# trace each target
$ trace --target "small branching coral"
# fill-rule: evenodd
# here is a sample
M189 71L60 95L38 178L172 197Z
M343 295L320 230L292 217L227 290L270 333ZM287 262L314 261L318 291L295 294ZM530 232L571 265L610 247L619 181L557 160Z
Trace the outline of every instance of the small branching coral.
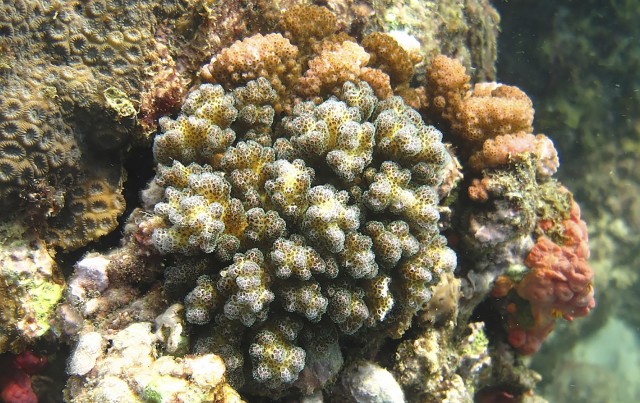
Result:
M194 270L202 274L198 279L185 273L185 280L175 278L181 272L171 267L166 285L191 283L195 288L185 298L187 321L200 325L212 322L211 331L198 346L227 358L232 380L249 379L248 387L266 386L271 393L292 386L305 366L305 346L316 345L310 341L309 330L320 324L338 335L358 335L376 327L389 336L400 337L409 326L414 315L431 299L430 287L456 267L456 257L438 231L438 190L450 158L437 129L424 124L419 115L398 97L380 101L366 82L345 82L338 94L319 104L304 102L295 106L291 114L271 124L279 99L267 80L259 78L227 93L220 85L204 84L190 94L177 120L162 120L163 132L155 138L154 154L159 164L154 184L164 189L164 198L155 204L153 220L162 219L151 239L159 252L175 256L213 254L228 266L203 271L200 263L194 263ZM234 342L225 347L215 342L220 334L234 334ZM244 135L256 125L264 136L259 143ZM270 119L244 119L257 113ZM273 94L258 101L251 94ZM238 364L238 355L244 355L244 366Z
M378 32L365 36L360 43L344 32L337 32L338 25L335 16L326 8L313 5L298 5L290 8L283 13L275 33L265 35L256 34L236 42L213 56L210 62L201 69L201 76L205 81L222 85L228 91L259 78L264 78L270 82L276 95L272 105L277 113L284 111L290 112L299 100L312 100L318 104L331 95L336 95L346 82L367 82L378 98L385 99L396 94L412 100L412 106L421 105L419 93L407 86L414 73L413 64L420 59L410 55L390 34Z

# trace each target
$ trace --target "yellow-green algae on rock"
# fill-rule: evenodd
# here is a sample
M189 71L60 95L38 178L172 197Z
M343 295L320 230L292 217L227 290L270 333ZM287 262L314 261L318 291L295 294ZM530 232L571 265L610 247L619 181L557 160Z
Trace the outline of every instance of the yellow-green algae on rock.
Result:
M11 223L0 225L0 352L11 351L16 352L47 332L56 306L62 295L64 282L57 265L49 253L44 243L33 231L28 231L22 224Z

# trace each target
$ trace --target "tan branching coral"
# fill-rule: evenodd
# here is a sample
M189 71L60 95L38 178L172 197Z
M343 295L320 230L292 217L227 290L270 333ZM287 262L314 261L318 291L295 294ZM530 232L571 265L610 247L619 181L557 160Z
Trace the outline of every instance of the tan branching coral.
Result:
M521 131L528 133L532 131L533 116L534 112L531 101L526 94L516 87L493 83L480 83L471 88L469 84L470 78L466 73L464 68L457 60L438 55L432 62L427 72L428 84L428 90L433 100L431 104L433 109L443 117L451 126L452 131L463 140L474 143L481 143L487 139L506 134L514 134Z
M466 74L464 66L460 63L443 55L439 55L433 59L427 71L427 79L428 95L431 101L429 105L435 115L440 116L446 121L451 122L456 119L458 111L462 108L462 99L470 88L470 77Z
M211 62L201 69L201 75L203 79L209 82L222 84L227 90L261 77L267 78L274 90L278 93L279 101L274 106L277 112L283 111L290 96L288 95L300 76L301 66L297 61L298 53L298 48L290 43L288 39L279 34L271 34L265 35L258 34L240 41L236 42L212 58Z
M323 7L312 5L293 6L283 13L277 29L283 34L255 35L236 42L213 57L210 63L201 69L201 77L208 82L221 84L225 89L230 89L239 84L244 84L259 77L266 78L278 94L278 101L274 105L277 114L284 110L290 111L298 98L310 99L318 103L328 95L336 95L339 88L346 82L366 81L379 99L385 99L393 95L395 87L415 106L423 106L427 103L420 90L409 89L408 84L413 75L413 66L421 58L404 50L391 35L380 33L371 34L364 39L361 45L345 32L337 32L335 15Z
M516 87L493 83L481 83L475 85L472 91L466 94L462 101L461 109L456 112L456 118L452 123L452 129L462 137L472 142L482 142L487 139L506 134L515 133L520 131L531 132L534 112L531 100L525 93Z
M516 87L495 83L479 83L471 87L469 83L470 79L464 68L457 60L438 55L433 61L427 71L428 84L427 90L431 98L430 105L431 111L450 126L452 132L466 147L465 153L470 155L469 164L477 172L485 168L493 168L521 161L529 154L535 155L539 175L548 177L554 174L559 164L557 154L552 142L543 134L533 135L533 125L534 109L531 101L525 93Z
M321 97L327 95L332 89L339 88L347 81L357 81L361 74L362 68L366 66L370 57L368 53L359 45L350 41L345 41L341 43L330 42L323 44L317 56L309 61L309 68L300 80L298 91L303 95L308 97L317 96Z
M407 51L403 49L393 37L384 33L377 32L367 35L362 41L362 45L371 56L369 63L369 67L374 67L384 72L389 75L393 87L402 84L406 84L412 77L414 73L414 62L409 55Z
M315 51L314 47L320 42L336 32L337 28L337 20L335 15L326 8L314 5L296 5L286 10L282 15L278 28L280 32L295 45L299 47L302 53L309 54Z

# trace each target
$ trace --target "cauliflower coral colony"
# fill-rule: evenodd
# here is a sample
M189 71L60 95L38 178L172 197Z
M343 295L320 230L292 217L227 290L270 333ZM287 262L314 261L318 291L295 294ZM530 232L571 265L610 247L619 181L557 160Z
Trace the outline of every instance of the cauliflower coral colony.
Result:
M186 320L195 325L211 325L195 345L197 350L215 352L224 358L235 386L243 385L243 350L248 350L252 380L275 390L295 382L307 359L336 343L340 335L352 335L364 329L378 328L398 338L409 327L413 315L430 300L429 287L455 268L457 258L438 229L438 189L452 160L437 129L423 123L419 113L394 96L381 101L365 81L338 83L336 94L319 103L300 102L272 129L280 95L263 75L228 92L219 84L202 84L189 95L177 119L162 118L163 132L156 137L153 148L158 167L154 185L164 188L163 198L154 205L154 215L160 219L152 235L153 244L160 253L189 255L214 254L217 268L198 273L182 264L168 267L165 277L173 282L195 282L197 286L185 296ZM280 35L273 34L276 46L259 46L266 38L258 35L232 46L227 52L245 52L249 49L263 49L266 58L281 45L295 57L296 48ZM313 336L320 328L332 335L321 343Z
M415 59L387 34L374 33L359 41L335 29L335 17L323 7L307 6L289 9L283 16L276 33L247 37L218 52L201 70L202 83L191 90L178 116L162 118L153 146L157 174L143 195L151 215L147 220L154 248L166 257L165 286L168 294L184 300L186 321L194 326L193 352L219 354L225 362L229 381L237 388L274 396L292 387L308 392L319 389L336 376L342 364L341 343L369 337L401 338L417 313L425 308L441 278L454 272L458 260L442 232L446 226L461 253L457 275L462 276L464 299L484 299L491 291L505 317L506 339L523 354L535 352L558 318L585 316L594 305L586 227L569 192L551 178L559 164L553 144L544 134L533 135L533 108L530 99L517 88L494 83L472 85L460 63L440 55L428 67L426 86L410 87ZM300 31L300 18L314 19L313 30ZM449 135L457 150L444 144L442 130ZM462 182L458 157L466 171Z

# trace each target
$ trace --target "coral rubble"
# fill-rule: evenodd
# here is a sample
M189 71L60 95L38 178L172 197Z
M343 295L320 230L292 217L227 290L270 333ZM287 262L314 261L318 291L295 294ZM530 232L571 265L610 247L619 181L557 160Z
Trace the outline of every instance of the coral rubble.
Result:
M77 342L67 363L66 373L70 376L65 393L65 400L76 402L101 400L122 401L166 401L173 400L231 402L240 401L239 395L225 382L224 374L225 368L221 358L211 354L202 356L185 356L187 339L181 305L166 306L158 286L143 296L129 284L113 274L120 269L118 252L109 255L91 254L86 256L77 264L68 289L65 303L58 308L58 331Z

